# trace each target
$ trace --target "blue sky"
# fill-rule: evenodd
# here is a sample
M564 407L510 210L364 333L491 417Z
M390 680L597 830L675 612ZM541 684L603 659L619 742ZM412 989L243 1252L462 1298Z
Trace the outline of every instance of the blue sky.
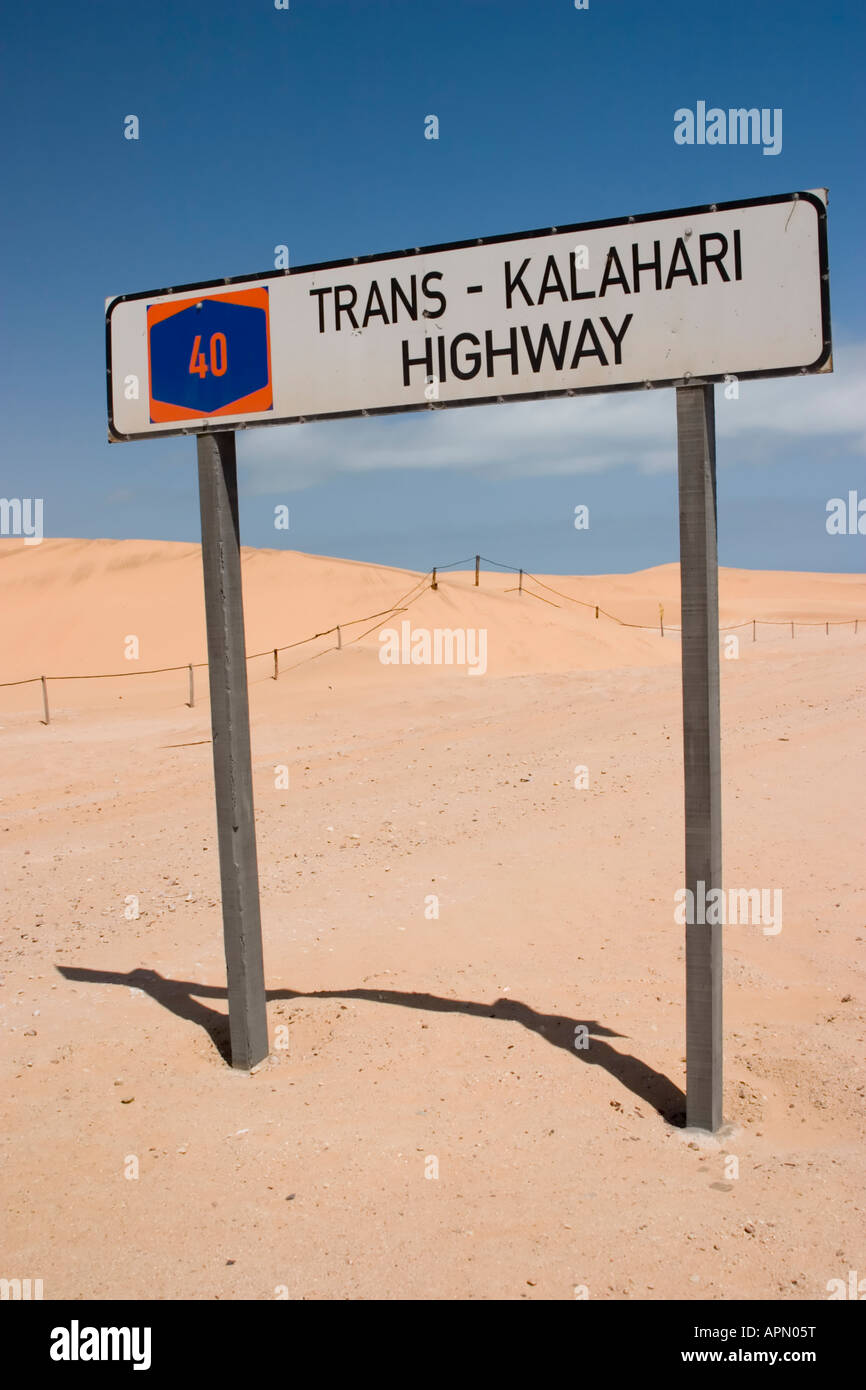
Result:
M195 443L190 439L106 443L104 305L106 296L271 269L276 244L287 243L293 265L533 228L828 186L834 375L742 384L737 403L717 397L720 560L733 566L862 571L866 536L827 536L826 500L866 489L866 326L863 74L866 12L859 1L768 0L674 7L634 0L592 0L583 12L569 0L401 0L293 0L285 12L268 0L149 0L134 6L91 0L85 7L49 2L11 8L4 20L2 295L4 440L0 495L44 498L46 535L199 539ZM678 558L674 393L670 390L239 432L242 540L425 569L477 552L538 572L609 572L634 569ZM783 151L768 157L756 146L677 146L673 111L697 103L783 109ZM290 506L291 530L273 530L277 503ZM590 506L590 530L574 531L574 507ZM123 139L124 116L139 116L140 140ZM424 117L439 117L439 141L424 139Z

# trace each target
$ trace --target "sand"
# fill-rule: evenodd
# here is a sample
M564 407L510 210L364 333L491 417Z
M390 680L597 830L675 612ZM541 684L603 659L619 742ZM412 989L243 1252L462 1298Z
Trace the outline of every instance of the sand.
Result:
M3 922L0 997L4 1277L43 1278L45 1298L574 1299L827 1298L827 1281L865 1272L863 1211L864 989L863 789L866 586L859 576L721 571L722 623L774 618L781 626L738 629L739 655L722 661L725 883L784 890L784 921L775 936L751 924L726 928L726 1134L712 1140L683 1132L683 928L674 922L674 894L684 876L679 641L656 627L679 623L677 566L630 575L539 579L643 629L625 627L513 575L448 573L393 622L488 631L488 672L381 664L369 622L283 653L277 682L270 654L250 663L252 744L272 1058L251 1076L229 1068L206 671L197 670L195 708L187 708L187 673L50 683L51 725L43 726L39 685L1 688ZM199 548L147 541L54 540L0 544L2 681L170 666L205 660ZM421 580L411 572L287 552L243 551L248 651L262 653L388 608ZM784 624L859 619L854 626L785 628ZM140 641L137 663L123 656L130 635ZM587 767L588 788L574 788L576 766Z

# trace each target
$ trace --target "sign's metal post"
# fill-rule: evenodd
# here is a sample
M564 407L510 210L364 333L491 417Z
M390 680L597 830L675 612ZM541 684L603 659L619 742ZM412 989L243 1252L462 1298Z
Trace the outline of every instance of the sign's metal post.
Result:
M706 924L703 907L711 890L722 888L718 587L714 397L712 384L677 387L678 474L679 480L683 723L685 807L685 883L693 908L686 926L686 1004L687 1126L715 1133L722 1126L723 1056L722 999L722 925Z
M232 1067L249 1070L269 1054L252 784L248 697L241 578L235 435L231 432L198 435L197 442L214 767Z

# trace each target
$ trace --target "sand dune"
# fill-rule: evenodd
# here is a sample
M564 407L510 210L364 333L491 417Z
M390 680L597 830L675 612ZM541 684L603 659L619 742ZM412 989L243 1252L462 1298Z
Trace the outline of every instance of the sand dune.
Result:
M5 1274L44 1278L47 1298L369 1298L572 1299L581 1287L594 1299L825 1299L828 1281L863 1268L864 921L862 834L866 628L743 631L737 658L722 660L724 881L784 891L784 927L772 937L753 924L725 929L726 1135L697 1144L677 1126L684 1082L683 929L674 922L674 895L684 876L679 641L514 593L515 576L450 574L409 608L412 625L488 628L489 675L380 664L376 633L336 650L333 636L283 654L279 681L268 658L250 664L253 771L272 1058L251 1078L226 1066L226 1003L206 675L189 710L185 674L50 684L52 724L42 725L39 685L0 690L0 1012ZM53 540L36 547L0 545L2 678L124 670L124 638L137 634L142 667L205 659L199 548L154 542ZM248 650L268 649L392 605L419 580L415 573L288 552L244 551ZM864 581L852 576L722 571L722 620L864 617ZM678 568L621 576L548 578L552 586L635 622L678 622Z
M343 663L343 672L361 680L378 679L379 626L357 621L386 610L408 594L410 607L383 625L409 620L414 627L486 629L489 672L499 675L678 663L677 643L659 640L659 604L669 633L679 624L679 566L673 563L627 575L526 577L521 596L516 574L483 571L478 589L472 572L440 572L436 592L415 572L295 552L247 549L242 551L247 649L250 654L288 646L343 623L343 646L362 650L370 659ZM45 674L53 677L129 673L207 660L200 552L198 545L165 542L57 539L30 548L10 539L0 543L0 653L0 678L7 683ZM860 576L720 570L720 621L723 626L758 619L809 623L866 618L866 584ZM62 705L79 708L146 699L145 688L163 705L172 690L182 704L186 685L176 676L117 686L88 682L54 691ZM302 667L336 645L334 635L284 653L281 667ZM0 691L0 709L10 712L32 706L32 692ZM273 662L269 656L250 666L250 681L268 678ZM138 660L125 657L128 636L138 637ZM761 640L784 635L765 628Z

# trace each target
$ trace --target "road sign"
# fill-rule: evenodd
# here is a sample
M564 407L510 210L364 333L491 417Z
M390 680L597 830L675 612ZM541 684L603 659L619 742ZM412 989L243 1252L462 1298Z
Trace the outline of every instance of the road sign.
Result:
M107 306L109 433L114 440L579 393L831 370L825 189L448 244L115 298Z
M722 870L714 380L832 371L825 189L421 249L117 298L107 303L109 438L120 440L197 433L218 830L233 1065L250 1069L268 1049L249 735L234 429L257 425L644 387L676 386L679 482L686 887L721 891ZM713 1132L723 1125L722 939L720 926L690 922L686 934L687 1125Z

